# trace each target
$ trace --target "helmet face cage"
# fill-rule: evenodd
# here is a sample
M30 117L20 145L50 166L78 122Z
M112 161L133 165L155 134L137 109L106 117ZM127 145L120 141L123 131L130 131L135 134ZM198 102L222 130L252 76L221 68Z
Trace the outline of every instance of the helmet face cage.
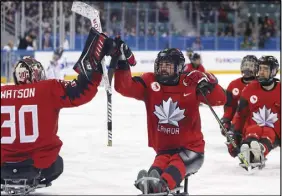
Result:
M273 56L262 56L258 61L258 65L266 65L270 68L269 69L270 73L268 78L264 78L258 77L258 81L263 85L268 85L272 83L273 79L276 75L278 73L279 65L278 60ZM259 67L260 70L260 66Z
M258 69L258 62L257 58L253 55L248 55L244 57L241 63L241 66L240 67L242 76L245 78L255 77L257 75Z
M163 84L172 85L177 84L179 79L180 73L182 72L185 60L185 59L181 51L177 49L173 48L171 49L166 49L160 52L159 53L155 61L154 66L154 71L156 78L158 82ZM174 74L168 76L166 75L161 75L160 64L162 62L172 63L174 66L174 71L173 69Z
M22 84L38 82L46 79L45 71L41 63L30 57L24 57L24 59L20 60L16 65L14 71L14 78L15 84Z

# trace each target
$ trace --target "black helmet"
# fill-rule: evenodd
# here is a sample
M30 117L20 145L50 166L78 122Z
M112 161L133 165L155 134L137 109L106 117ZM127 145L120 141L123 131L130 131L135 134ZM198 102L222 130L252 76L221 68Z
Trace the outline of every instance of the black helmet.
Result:
M248 79L252 80L256 78L255 77L257 73L258 69L258 60L256 56L252 55L246 55L242 60L240 68L241 72L242 75L244 79Z
M273 83L273 79L276 75L278 71L279 67L279 64L277 59L273 56L262 56L258 61L258 65L267 65L269 67L270 73L269 78L260 78L258 75L258 80L262 86L267 86ZM260 67L259 68L260 70Z
M194 61L201 58L200 54L196 53L194 53L191 58L192 61Z
M162 51L159 52L154 64L154 71L156 79L158 82L164 85L174 85L178 84L180 75L182 71L184 65L185 59L182 52L178 49L174 48L169 48L171 49L166 49ZM167 61L173 64L174 66L174 74L172 75L166 76L168 75L162 75L159 68L161 67L159 65L161 61Z

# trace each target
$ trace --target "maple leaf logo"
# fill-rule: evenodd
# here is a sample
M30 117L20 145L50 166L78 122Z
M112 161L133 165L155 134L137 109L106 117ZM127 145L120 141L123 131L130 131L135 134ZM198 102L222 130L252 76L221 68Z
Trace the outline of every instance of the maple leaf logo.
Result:
M185 109L181 110L178 106L177 108L177 102L173 102L171 98L170 97L167 101L163 101L162 105L158 106L155 105L155 109L154 113L159 119L159 124L169 124L179 127L178 122L184 118L185 117L184 115Z
M274 123L278 120L277 115L277 113L273 113L272 114L271 109L267 109L264 105L263 108L259 108L259 111L257 112L253 112L253 116L252 119L260 126L267 126L273 128L274 128Z

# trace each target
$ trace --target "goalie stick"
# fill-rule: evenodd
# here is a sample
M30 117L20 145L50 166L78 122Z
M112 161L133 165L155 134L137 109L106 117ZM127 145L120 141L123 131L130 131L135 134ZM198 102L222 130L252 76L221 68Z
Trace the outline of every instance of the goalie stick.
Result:
M105 58L103 58L101 62L103 70L103 78L105 86L105 89L107 93L107 119L108 139L108 146L112 146L112 93L111 82L115 68L118 58L112 58L108 72L107 73L107 68L105 64ZM89 19L90 19L92 27L94 27L97 31L101 33L102 31L99 14L99 11L87 4L82 2L77 1L73 1L72 7L71 11L72 11L85 17Z

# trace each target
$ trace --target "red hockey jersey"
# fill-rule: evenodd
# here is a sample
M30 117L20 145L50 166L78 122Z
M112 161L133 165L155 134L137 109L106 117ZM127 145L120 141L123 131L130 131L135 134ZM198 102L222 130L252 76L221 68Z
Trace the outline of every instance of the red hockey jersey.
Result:
M145 102L147 113L148 145L154 149L158 153L165 150L169 150L183 147L196 152L204 152L204 144L205 144L201 130L201 123L199 109L200 102L204 102L202 95L196 95L196 87L187 87L183 85L183 80L185 73L181 76L179 84L176 86L165 86L158 83L155 79L154 73L146 73L139 77L131 77L131 73L130 70L117 70L115 74L115 89L124 96L131 97ZM217 83L211 94L206 95L211 105L223 105L227 99L222 88Z
M242 93L237 111L232 121L233 121L235 130L242 131L244 136L244 128L249 127L247 126L258 124L256 125L270 127L274 129L279 139L281 138L281 127L280 123L281 119L281 83L277 80L275 83L275 88L269 91L263 89L258 81L253 81L245 87Z
M21 85L9 85L1 87L1 165L5 162L17 162L32 158L34 162L34 166L38 168L48 168L56 159L62 145L62 142L57 135L59 114L62 108L79 106L88 102L94 97L97 91L97 88L101 80L101 74L94 73L92 83L88 82L85 76L78 75L80 78L71 82L67 82L58 80L46 80L36 83Z
M241 77L231 81L226 90L227 101L225 105L224 106L224 113L223 118L225 118L231 121L233 118L236 111L238 105L242 90L244 89L247 84L247 83L244 82L242 77Z
M204 66L201 64L197 67L196 68L192 66L192 63L188 64L185 64L183 71L185 73L190 72L194 70L197 70L201 72L206 72Z

